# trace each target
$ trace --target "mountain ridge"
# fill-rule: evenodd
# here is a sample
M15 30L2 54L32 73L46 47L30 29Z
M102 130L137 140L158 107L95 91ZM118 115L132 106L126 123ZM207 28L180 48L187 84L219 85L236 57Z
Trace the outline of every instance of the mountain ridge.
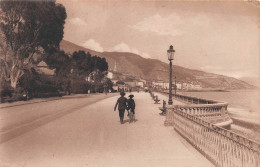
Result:
M75 51L82 50L89 53L94 56L94 55L102 57L106 59L109 65L109 71L116 73L122 74L121 77L115 79L122 79L122 75L123 76L133 77L137 79L143 79L151 81L154 80L161 80L165 82L169 82L169 64L168 64L156 59L144 58L139 55L133 53L123 52L97 52L77 45L71 42L64 40L62 40L60 44L60 48L66 52L71 54ZM178 82L188 82L199 83L204 88L239 89L255 88L255 87L243 81L227 76L209 73L194 69L190 69L175 65L173 65L173 80L175 75Z

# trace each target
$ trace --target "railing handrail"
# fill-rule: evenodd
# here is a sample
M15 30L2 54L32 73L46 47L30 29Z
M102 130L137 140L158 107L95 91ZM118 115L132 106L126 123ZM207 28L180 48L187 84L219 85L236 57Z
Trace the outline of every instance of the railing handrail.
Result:
M222 127L230 128L232 121L229 116L227 110L228 103L224 102L211 101L204 99L195 98L181 95L177 95L176 98L180 99L189 103L188 105L170 105L166 107L166 119L164 123L167 127L168 125L174 126L175 131L181 135L212 162L217 166L229 167L232 166L242 167L249 166L260 166L260 144L257 142L244 136L231 131Z
M225 102L221 102L214 100L210 100L202 98L185 95L177 94L175 95L174 93L173 96L177 97L175 96L179 97L177 96L184 97L192 99L200 100L212 103L214 104L215 103L227 103Z
M226 124L221 125L227 128L230 128L231 123L232 125L232 121L231 119L228 114L227 107L228 109L228 103L226 102L221 102L210 100L200 98L184 95L177 94L173 96L177 99L179 99L184 102L189 102L181 105L175 105L182 110L182 111L185 110L184 112L188 112L193 115L195 116L195 115L202 118L202 119L206 119L211 121L211 123L215 123L226 122ZM221 117L224 119L220 119L218 115L216 114L221 114ZM227 117L228 115L229 119L227 119L226 115ZM216 118L216 120L213 119Z
M260 144L255 141L251 140L252 139L247 139L246 137L231 131L221 127L215 125L202 119L191 115L187 113L185 113L179 110L174 110L174 113L181 115L192 121L197 123L201 125L214 131L219 134L232 140L247 147L247 148L252 149L259 153L260 153ZM240 142L243 140L244 140L244 142ZM248 142L245 142L246 141Z
M199 100L207 102L210 104L215 104L216 103L221 104L219 103L224 104L229 104L226 102L220 102L215 100L211 100L202 98L196 97L185 95L177 94L173 94L174 97L179 97L177 96L182 97L186 97L184 98ZM163 91L163 93L167 93L168 95L168 92Z
M225 102L221 103L223 102L219 103L213 104L190 104L186 105L188 104L182 105L177 105L181 107L194 108L204 108L209 107L207 108L211 107L209 108L218 107L227 107L228 105L229 104Z

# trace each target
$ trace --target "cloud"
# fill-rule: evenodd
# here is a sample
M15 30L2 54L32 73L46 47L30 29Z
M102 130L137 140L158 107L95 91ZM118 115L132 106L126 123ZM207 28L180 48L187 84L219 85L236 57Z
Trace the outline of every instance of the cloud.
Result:
M81 45L84 47L94 50L99 52L103 52L104 51L100 44L93 39L90 39L86 41Z
M167 36L172 36L183 35L183 34L188 32L193 31L194 28L201 29L201 27L209 25L211 20L210 19L204 12L200 12L202 13L194 14L188 17L183 15L181 16L175 14L171 14L167 16L162 16L158 14L145 18L141 21L134 25L129 27L142 32L147 32L154 33L158 35Z
M121 52L129 52L133 53L128 45L122 42L122 43L119 44L114 46L112 50L112 51Z
M111 51L120 52L127 52L136 54L141 56L145 58L151 58L149 54L147 53L140 53L137 49L133 48L131 48L126 44L123 42L122 43L115 45L111 50Z
M136 24L133 26L131 26L132 28L142 32L148 32L155 33L159 35L170 35L172 36L181 35L184 33L179 27L178 29L178 25L182 24L182 22L183 22L179 16L173 14L168 16L169 17L162 17L161 15L157 14L156 15L146 18L145 18L140 22Z
M138 55L140 54L138 50L136 49L132 49L131 52Z
M74 25L79 26L85 26L88 24L82 19L77 17L75 18L69 19L68 22Z
M218 66L214 66L206 65L208 66L203 66L199 68L204 71L213 73L223 75L230 76L236 78L240 78L244 76L251 77L256 77L256 79L259 75L259 70L253 68L249 68L231 67L226 68Z
M147 53L142 53L141 56L145 58L151 58L149 54Z

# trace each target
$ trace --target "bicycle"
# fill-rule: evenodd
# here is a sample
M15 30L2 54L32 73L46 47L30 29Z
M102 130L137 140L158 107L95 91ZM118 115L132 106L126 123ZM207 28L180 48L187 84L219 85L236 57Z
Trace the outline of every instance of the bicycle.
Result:
M134 113L130 111L129 116L129 124L134 121L135 121L135 114Z

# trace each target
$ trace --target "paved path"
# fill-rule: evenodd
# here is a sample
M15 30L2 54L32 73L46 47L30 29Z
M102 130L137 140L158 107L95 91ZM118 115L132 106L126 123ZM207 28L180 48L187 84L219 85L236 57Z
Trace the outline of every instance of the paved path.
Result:
M0 106L4 108L0 108L0 144L11 139L29 131L45 124L61 117L67 114L91 104L95 103L103 99L117 95L118 94L106 94L108 95L100 94L74 95L56 98L35 99L28 101L20 101L12 103L5 103L0 105Z
M167 127L163 126L165 117L159 115L160 111L157 109L162 104L154 104L149 93L134 93L136 104L136 114L137 122L129 124L128 122L122 125L119 122L118 112L113 111L114 105L118 97L111 97L86 106L48 123L1 144L0 145L0 167L89 167L115 167L119 166L130 167L163 167L172 166L189 167L194 166L203 167L214 166L207 160L176 133L172 127Z
M155 93L153 94L158 96L158 100L159 98L160 100L161 105L162 104L164 99L168 105L169 96L166 94L161 93L157 92L153 92ZM173 100L173 105L186 105L186 103L180 101L174 100L174 97Z

